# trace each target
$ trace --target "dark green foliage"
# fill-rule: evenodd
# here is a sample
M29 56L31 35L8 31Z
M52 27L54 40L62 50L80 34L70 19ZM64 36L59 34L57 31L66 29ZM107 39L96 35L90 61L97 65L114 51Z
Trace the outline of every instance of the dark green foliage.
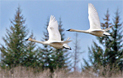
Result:
M122 60L121 62L121 58L123 58L123 39L122 41L123 37L123 35L122 31L123 33L122 24L120 21L119 10L117 10L115 14L115 16L113 20L113 23L114 27L112 29L112 38L114 39L111 39L111 45L113 45L109 48L111 48L111 52L107 54L112 56L108 56L111 58L109 58L112 64L113 62L117 67L117 64L120 68L121 69L123 65Z
M22 14L21 13L20 7L18 7L14 20L11 21L12 26L11 24L10 29L7 29L7 34L6 34L4 38L3 36L3 40L5 43L5 45L1 45L0 48L0 49L2 53L2 57L1 66L4 67L12 68L17 66L19 65L28 67L32 67L34 68L38 66L40 66L38 62L36 61L38 58L36 54L36 53L38 50L37 51L36 46L34 42L29 42L27 41L26 43L25 39L28 34L27 35L28 31L26 28L25 23L25 19L24 19ZM31 34L31 37L33 37L33 34Z
M52 54L52 50L53 48L48 45L43 45L43 48L41 48L39 47L40 52L38 52L42 54L39 54L39 56L41 60L40 61L42 65L42 69L44 70L45 69L51 69L49 70L53 71L52 64L52 59L51 61ZM45 29L44 33L43 31L44 36L42 40L45 41L47 41L49 38L49 34L47 30L47 28L49 24L49 18L48 18Z
M53 56L55 68L67 68L67 63L69 62L65 62L68 60L68 56L69 54L66 49L55 49L52 51L56 54ZM61 35L61 39L63 42L65 38L64 29L62 27L62 22L60 17L58 24L59 22L59 31Z
M13 67L14 67L21 63L23 59L24 55L25 51L26 53L25 49L26 47L24 43L25 43L25 40L24 40L27 35L27 30L25 26L24 25L25 21L22 15L21 16L21 11L19 7L16 12L16 14L14 20L11 21L12 26L11 24L10 29L9 31L7 28L7 36L6 34L4 38L3 36L3 41L4 41L6 46L2 45L1 45L0 49L2 53L2 58L3 56L2 62L3 66L7 66L6 65L10 67L10 68Z
M114 19L113 17L113 22L112 24L110 23L108 10L107 9L107 14L106 14L104 19L102 19L106 22L102 23L102 27L103 29L108 28L112 25L113 25L112 29L108 32L112 35L111 36L97 37L97 38L100 43L100 45L95 42L92 42L95 44L90 48L89 49L89 58L91 65L97 73L99 69L99 66L107 67L109 64L109 69L112 70L114 68L119 68L121 71L121 69L123 65L121 59L122 57L123 59L123 50L122 45L123 47L123 40L122 42L123 36L122 31L123 33L122 27L122 23L120 23L120 18L118 9L117 11L116 11ZM84 68L86 68L90 66L89 63L88 63L85 61L87 67ZM105 75L104 73L107 71L104 71L103 74L103 75Z
M59 19L59 23L58 21L59 25L59 31L61 35L61 40L63 41L65 37L64 30L62 27L62 22L60 17Z
M43 51L42 55L40 55L43 61L42 65L43 67L41 68L46 69L50 69L51 73L52 71L53 73L54 69L61 68L66 68L67 66L65 61L68 59L64 57L67 57L65 56L69 54L65 53L67 54L64 53L68 51L67 50L61 49L56 49L48 45L43 45L44 48L39 50L41 50L42 53ZM44 33L43 41L45 41L49 39L49 35L47 29L47 28L49 24L49 18L46 25L46 29L45 27L46 31ZM59 25L59 29L61 36L61 40L64 40L64 32L63 34L64 30L62 27L62 22L60 18Z
M26 56L24 56L22 61L21 64L23 66L36 68L41 66L39 62L38 61L39 58L38 57L37 52L38 54L38 49L36 47L35 42L28 41L26 44L26 50L25 48L26 52L23 54ZM33 32L30 37L34 39L33 36Z

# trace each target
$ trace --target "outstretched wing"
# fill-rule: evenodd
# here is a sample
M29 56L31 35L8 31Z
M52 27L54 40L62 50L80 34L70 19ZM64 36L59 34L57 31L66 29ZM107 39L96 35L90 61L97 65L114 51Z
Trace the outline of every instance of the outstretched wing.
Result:
M98 14L94 6L90 3L88 5L88 12L89 16L88 17L90 24L90 29L101 29L100 25L100 21L98 15Z
M55 17L51 15L48 28L47 29L49 33L49 41L61 41L61 37L60 33L58 29L58 23L55 18Z

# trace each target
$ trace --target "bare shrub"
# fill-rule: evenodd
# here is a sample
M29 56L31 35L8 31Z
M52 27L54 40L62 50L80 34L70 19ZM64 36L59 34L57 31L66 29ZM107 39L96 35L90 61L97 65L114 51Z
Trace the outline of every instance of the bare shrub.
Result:
M69 75L67 71L63 69L56 69L52 75L53 78L68 78L68 74Z
M46 70L42 72L38 73L34 73L34 69L32 68L28 68L20 66L13 68L9 70L0 68L0 78L50 78L50 71L48 70Z
M99 69L100 70L99 73L100 71L99 76L110 77L122 77L121 72L119 69L120 68L118 68L114 66L114 68L112 65L112 68L108 65L104 67L102 66L100 66Z
M51 73L49 69L47 70L45 70L41 72L37 73L36 74L36 78L51 78Z
M88 69L81 72L83 77L92 78L98 77L98 74L94 72L95 71L91 68Z
M19 66L17 67L16 67L12 69L8 70L9 69L4 69L0 68L0 78L123 78L123 73L122 75L120 71L117 71L116 73L117 68L116 70L115 68L111 70L110 71L109 66L103 67L100 66L100 72L94 72L92 68L90 68L87 70L80 72L75 71L77 72L69 72L63 69L56 69L53 74L52 72L51 74L50 70L43 70L45 71L35 73L33 68L30 68ZM106 75L103 75L104 74ZM110 75L111 74L113 75Z

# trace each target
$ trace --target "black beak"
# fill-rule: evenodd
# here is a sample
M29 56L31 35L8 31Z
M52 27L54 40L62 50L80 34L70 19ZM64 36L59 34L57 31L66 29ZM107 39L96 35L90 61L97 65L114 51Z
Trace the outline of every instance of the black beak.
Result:
M30 37L31 39L32 35L31 35L26 39L24 40L27 41L28 41Z
M65 31L70 31L70 29L69 29Z
M28 41L29 37L28 39L25 39L25 41Z

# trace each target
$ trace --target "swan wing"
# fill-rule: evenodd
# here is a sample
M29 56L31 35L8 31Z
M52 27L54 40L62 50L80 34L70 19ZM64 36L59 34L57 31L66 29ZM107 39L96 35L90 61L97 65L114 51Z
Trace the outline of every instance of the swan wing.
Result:
M49 24L47 29L49 34L49 41L61 41L61 37L60 33L58 29L58 23L55 18L55 17L51 15L50 18Z
M90 24L90 29L101 29L100 25L100 21L98 15L98 14L94 6L90 3L88 5L88 12L89 16L88 17Z

